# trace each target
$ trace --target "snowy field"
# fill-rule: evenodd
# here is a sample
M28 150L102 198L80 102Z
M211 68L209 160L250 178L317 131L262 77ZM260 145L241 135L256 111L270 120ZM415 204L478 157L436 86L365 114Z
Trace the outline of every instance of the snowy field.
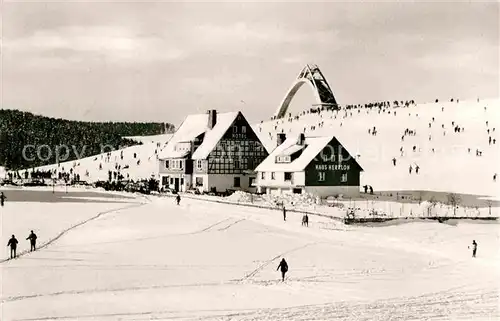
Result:
M498 224L465 222L436 223L432 222L418 222L373 228L367 227L346 226L334 220L310 216L310 228L300 226L300 215L289 213L285 223L279 211L234 206L184 198L179 206L174 205L174 199L150 197L150 203L138 198L135 204L49 204L9 203L2 210L2 239L5 245L10 234L15 233L25 250L27 233L35 226L41 242L55 237L64 230L70 230L45 248L12 261L1 263L2 287L1 320L279 320L498 320L500 261ZM283 256L289 262L290 270L283 284L275 267ZM472 259L468 247L474 238L478 243L478 258ZM75 228L70 227L106 211L110 211ZM7 256L5 247L1 255Z

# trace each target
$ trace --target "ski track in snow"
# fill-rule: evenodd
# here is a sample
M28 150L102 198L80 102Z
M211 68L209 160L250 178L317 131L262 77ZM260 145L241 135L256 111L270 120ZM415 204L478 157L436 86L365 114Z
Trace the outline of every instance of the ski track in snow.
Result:
M215 227L226 222L234 218L227 218L222 220L208 226L202 229L191 232L181 233L171 233L145 237L133 238L129 238L121 240L108 241L104 242L94 242L90 243L69 245L65 246L60 247L71 247L83 245L103 245L118 244L133 243L141 241L145 241L166 238L171 237L186 236L198 234L210 231ZM243 219L239 220L239 221L232 223L228 226L218 230L225 230L239 222L245 220Z
M109 289L93 289L83 290L67 291L63 291L48 293L42 293L30 295L11 297L6 298L1 302L9 302L22 300L43 297L50 297L66 295L73 295L98 293L115 292L137 291L142 290L164 289L173 288L199 287L212 286L227 285L233 282L211 282L209 283L203 283L181 284L149 286L140 286L119 288Z
M123 210L129 209L137 207L143 206L148 203L138 203L129 205L122 207L108 210L100 212L96 215L89 218L83 221L69 227L60 232L58 235L50 239L43 243L39 246L37 246L37 250L34 252L38 252L52 244L65 235L69 232L92 221L101 217L107 214L109 214ZM0 264L9 261L15 260L31 253L28 249L17 254L16 258L8 258L0 260Z
M118 309L94 313L85 310L69 311L52 316L42 315L38 319L25 314L24 318L12 319L17 321L50 320L150 320L233 321L328 320L420 320L424 319L443 320L492 320L500 318L499 309L494 307L500 296L491 286L481 287L470 280L468 284L446 287L442 290L435 289L421 295L392 297L370 301L364 298L328 303L297 305L297 300L288 306L277 308L253 308L185 309L162 309L154 310L154 306L131 312ZM442 270L439 275L444 275L453 269L461 269L465 260L452 260L443 256L443 260L429 265L407 265L402 268L384 266L350 269L348 265L341 269L327 268L315 270L315 275L294 276L294 273L302 274L309 267L296 268L284 282L274 280L253 280L257 275L279 258L302 249L321 244L334 245L339 241L322 235L313 235L309 229L297 232L287 224L283 230L277 223L271 223L271 227L287 235L291 233L298 237L310 236L313 240L280 253L262 262L253 270L239 279L229 279L216 282L206 281L176 284L125 286L121 287L108 287L58 291L6 297L1 302L5 303L32 299L79 295L105 293L120 293L167 289L183 289L208 287L209 291L225 287L234 288L237 293L240 285L256 286L285 293L303 292L314 296L314 291L333 292L344 284L361 284L366 280L371 282L389 280L399 276L409 277L425 270ZM246 213L245 218L240 218L234 215L224 218L220 215L220 220L191 232L133 239L129 242L172 236L192 235L216 231L223 232L243 221L247 220L260 224L259 228L267 228L266 224ZM114 267L127 267L131 270L150 269L173 269L184 266L176 264L116 264L61 265L53 268L83 269L81 268L96 269ZM61 232L58 236L45 243L40 249L46 247L70 231L103 215L125 209L141 206L149 203L141 203L102 212ZM351 244L355 247L370 241L373 231L361 229L352 232L357 234L356 242ZM380 235L376 242L390 241L396 250L400 248L396 243L397 239ZM420 255L435 254L427 249L414 245ZM202 267L213 267L218 266L208 262ZM122 240L97 244L123 243ZM407 248L413 250L413 245L405 243ZM78 244L84 247L90 243ZM242 265L229 265L237 268ZM438 236L436 232L429 237ZM185 267L194 267L188 263ZM317 286L310 289L308 285ZM195 207L189 211L197 211Z
M245 281L253 277L260 271L270 264L274 261L285 255L305 248L314 245L321 243L319 242L312 242L314 243L309 243L289 250L285 252L279 254L271 259L266 261L261 265L238 281Z
M450 289L445 291L441 291L413 297L400 297L370 302L338 302L334 303L305 305L282 308L226 310L164 311L150 311L131 313L92 314L22 319L16 319L13 321L55 320L101 320L167 320L214 321L258 321L262 320L277 321L281 320L285 321L292 320L300 321L319 320L378 320L382 321L391 320L450 320L450 313L454 320L497 320L500 316L498 309L493 308L478 310L472 310L467 307L485 303L493 303L498 301L499 296L497 291L460 292L455 289Z

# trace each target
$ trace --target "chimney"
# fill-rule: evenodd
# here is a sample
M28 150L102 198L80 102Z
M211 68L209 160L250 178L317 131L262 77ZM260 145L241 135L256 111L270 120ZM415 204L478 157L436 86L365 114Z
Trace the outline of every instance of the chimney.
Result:
M297 144L300 145L304 145L305 141L305 137L304 133L300 133L300 135L299 135Z
M277 136L277 146L279 146L285 142L286 138L286 134L284 133L278 133Z
M217 111L215 110L208 110L208 128L209 130L213 129L216 124L217 120Z

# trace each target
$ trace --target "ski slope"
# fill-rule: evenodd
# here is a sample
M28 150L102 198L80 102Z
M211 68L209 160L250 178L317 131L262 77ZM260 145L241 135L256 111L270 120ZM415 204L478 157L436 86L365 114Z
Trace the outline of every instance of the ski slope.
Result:
M59 166L55 164L37 167L35 169L43 171L49 170L59 172L68 172L72 168L74 174L79 174L82 181L92 182L108 180L108 171L117 172L116 164L122 168L118 171L127 179L131 179L135 180L142 179L147 179L153 177L157 177L158 171L158 163L157 154L166 147L166 142L146 142L141 145L137 145L112 151L108 159L107 153L83 158L72 161L61 162ZM19 171L22 178L24 171ZM120 158L123 151L123 159Z
M335 111L324 111L319 114L302 114L298 120L283 119L267 121L257 127L262 137L276 140L276 133L294 133L305 132L306 136L335 135L344 146L358 161L364 169L361 179L361 185L372 185L375 191L428 191L449 192L493 196L498 199L500 192L498 183L493 182L493 174L500 172L500 145L498 133L500 129L500 100L493 100L446 102L420 104L406 108L389 108L379 113L378 108ZM418 163L421 173L409 175L410 164L414 168ZM402 139L405 129L416 130L416 136L406 136ZM454 132L452 122L465 130L459 133ZM489 136L497 140L495 144L488 145ZM368 133L374 126L377 132L376 137ZM483 152L481 157L476 156L476 148ZM391 163L394 156L397 160L396 167ZM403 147L403 155L399 152ZM412 152L415 145L416 151Z
M45 248L12 261L1 263L2 288L1 299L2 320L274 320L498 320L500 257L498 246L500 232L497 224L461 222L450 224L419 222L375 228L346 226L336 221L311 216L309 229L301 226L299 216L290 212L285 223L279 211L207 203L201 200L183 199L178 207L171 198L151 198L147 204L140 198L136 204L101 204L91 208L92 204L81 207L52 203L42 207L30 207L25 203L8 203L1 214L7 227L1 237L5 245L11 231L17 233L23 250L29 246L23 237L34 224L38 228L35 232L45 240L55 237L62 228L68 232ZM288 261L290 269L285 282L281 283L276 267L283 256ZM473 260L467 247L474 238L478 243L478 257ZM107 212L74 229L68 228L75 222L90 218L103 211ZM65 223L60 222L59 217L65 217Z
M355 109L344 111L324 111L319 114L304 114L297 120L283 119L264 122L251 126L269 151L275 147L276 132L292 133L305 132L307 136L335 135L364 168L361 178L361 185L371 185L376 192L425 191L478 195L500 200L500 189L497 182L493 182L493 174L500 172L500 141L490 145L488 141L489 137L498 141L500 126L500 101L496 99L492 100L428 103L404 108L387 108L379 113L378 109ZM108 180L108 170L115 171L116 164L130 168L120 170L125 178L138 179L157 177L158 171L157 157L167 145L170 135L158 135L132 138L145 143L123 149L124 159L120 158L121 150L113 151L108 162L105 154L85 158L75 161L61 163L59 168L55 165L38 167L43 170L54 169L68 171L70 167L86 181ZM420 168L418 176L414 171L410 176L408 169L410 165L414 168L417 164ZM416 131L416 135L402 137L406 128ZM375 127L377 131L376 136L368 134L368 130ZM464 131L457 133L453 131L454 126L462 127ZM476 156L476 150L482 151L482 156ZM391 163L394 157L397 161L396 167ZM137 153L137 158L133 158L133 153ZM90 176L84 176L88 170ZM103 170L98 170L101 163Z

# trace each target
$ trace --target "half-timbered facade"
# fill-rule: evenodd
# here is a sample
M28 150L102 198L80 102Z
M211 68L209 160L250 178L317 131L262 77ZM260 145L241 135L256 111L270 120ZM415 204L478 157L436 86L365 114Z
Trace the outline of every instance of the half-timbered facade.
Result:
M297 137L292 137L285 140L256 168L257 174L257 180L256 184L259 192L272 193L288 192L293 193L310 193L322 197L326 197L340 194L353 197L359 195L360 174L363 170L357 162L334 136L306 137L302 133Z
M219 131L215 131L206 135L203 143L192 156L195 165L194 167L193 180L195 187L202 191L222 191L235 189L250 191L255 190L254 181L256 177L254 170L268 155L268 153L256 134L246 120L239 111L231 123L226 126L221 127Z
M254 183L256 175L254 171L257 165L267 157L268 153L252 128L245 119L241 112L224 113L218 114L214 109L205 115L193 115L188 117L171 139L165 151L160 154L160 181L162 186L181 191L195 188L202 192L224 192L228 190L243 190L250 191L255 190ZM181 168L178 164L182 164Z

